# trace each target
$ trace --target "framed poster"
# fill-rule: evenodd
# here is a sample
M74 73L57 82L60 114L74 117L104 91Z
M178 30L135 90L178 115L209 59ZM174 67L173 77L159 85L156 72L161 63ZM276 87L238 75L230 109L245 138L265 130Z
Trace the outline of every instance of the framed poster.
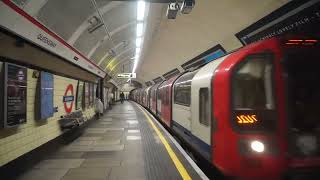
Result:
M79 110L82 106L83 93L83 89L84 83L80 81L79 80L77 85L76 100L76 110Z
M54 81L53 83L54 78L53 74L46 72L42 71L40 75L40 99L41 103L40 110L40 119L46 119L53 116L54 112L54 104L53 100L54 94L53 89L54 91Z
M26 109L27 99L27 68L13 64L9 63L5 63L4 70L4 114L4 122L2 126L5 128L15 127L21 124L26 123L27 119L26 115L27 107Z

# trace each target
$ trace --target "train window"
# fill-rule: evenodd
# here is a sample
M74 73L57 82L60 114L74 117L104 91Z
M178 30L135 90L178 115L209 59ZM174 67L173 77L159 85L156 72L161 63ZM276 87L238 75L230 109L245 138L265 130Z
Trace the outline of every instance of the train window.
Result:
M274 109L273 85L272 81L273 77L273 64L271 60L268 60L262 57L251 59L240 66L237 70L234 75L234 82L233 86L234 94L233 92L234 102L233 104L235 109Z
M200 88L199 93L199 122L204 125L207 126L209 126L210 118L210 114L209 97L209 92L208 88Z
M186 74L181 76L177 81L174 86L174 103L177 104L185 106L190 106L191 100L191 83L192 79L196 73L196 71L194 72L186 73Z

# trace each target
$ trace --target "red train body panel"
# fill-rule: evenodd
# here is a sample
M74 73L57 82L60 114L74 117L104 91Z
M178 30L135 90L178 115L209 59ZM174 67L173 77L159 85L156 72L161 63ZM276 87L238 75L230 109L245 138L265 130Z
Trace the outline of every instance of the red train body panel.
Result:
M163 82L158 88L158 93L160 93L161 105L160 116L159 116L162 122L166 124L169 128L171 126L172 112L172 90L174 81L179 77L178 75L173 77Z

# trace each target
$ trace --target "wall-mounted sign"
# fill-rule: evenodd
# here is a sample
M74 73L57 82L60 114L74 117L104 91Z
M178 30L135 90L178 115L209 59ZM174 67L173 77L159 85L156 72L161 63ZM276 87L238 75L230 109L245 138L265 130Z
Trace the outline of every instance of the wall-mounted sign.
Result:
M121 73L117 75L117 78L136 78L136 73Z
M312 0L308 1L292 1L283 6L265 17L236 34L236 37L240 40L243 45L248 44L257 41L276 36L283 34L292 33L304 35L318 35L320 28L320 2L317 0Z
M222 56L226 53L225 49L219 44L216 45L209 49L204 52L203 52L190 60L189 60L181 65L181 67L185 70L193 70L191 69L197 68L206 64L209 62L214 60Z
M65 112L69 113L72 112L72 109L74 101L74 96L73 85L71 84L70 83L67 87L63 97L63 100Z
M225 51L224 51L220 49L219 49L215 51L205 57L204 60L206 63L210 62L216 59L217 59L222 56L225 55Z
M54 97L53 88L53 78L54 80L53 74L47 72L43 72L43 70L40 75L40 98L41 103L40 110L40 119L46 119L53 116L54 112L53 95Z
M20 66L8 63L5 63L5 69L4 76L5 74L4 83L4 122L3 126L4 128L13 127L23 123L26 123L27 119L26 117L27 91L27 68Z

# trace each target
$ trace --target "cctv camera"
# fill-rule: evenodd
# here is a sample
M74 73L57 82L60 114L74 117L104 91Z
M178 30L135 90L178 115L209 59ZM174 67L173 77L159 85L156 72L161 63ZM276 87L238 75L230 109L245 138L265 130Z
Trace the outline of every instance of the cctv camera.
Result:
M195 0L184 0L181 6L181 10L180 8L181 13L185 14L189 14L192 10L195 4Z

